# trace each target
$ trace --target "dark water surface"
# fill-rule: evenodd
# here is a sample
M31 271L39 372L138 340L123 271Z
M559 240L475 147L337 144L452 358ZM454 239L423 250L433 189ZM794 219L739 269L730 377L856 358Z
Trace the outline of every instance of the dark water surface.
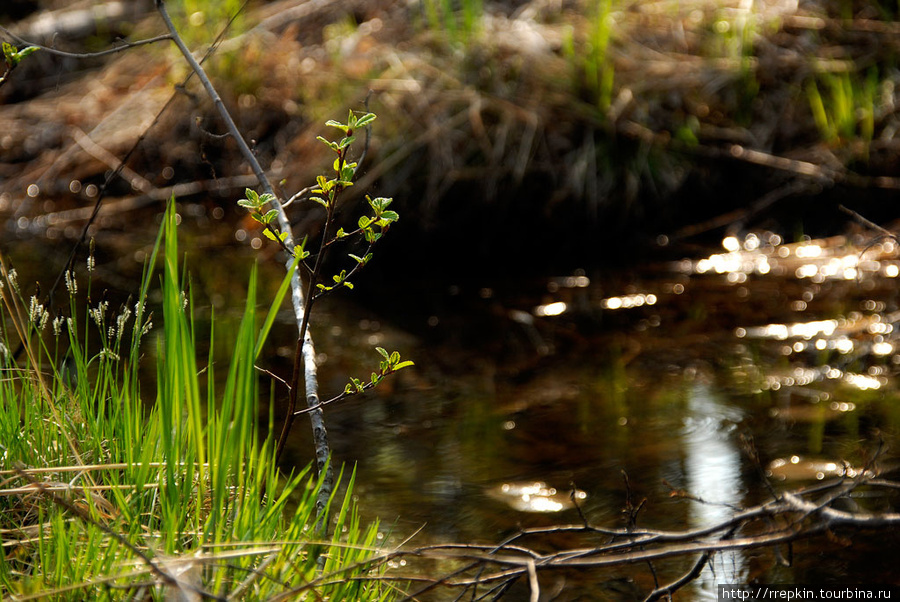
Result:
M409 546L446 542L497 543L520 528L581 522L568 493L574 488L581 512L595 526L622 527L622 507L646 499L637 525L661 529L691 529L725 520L738 508L766 500L765 478L777 489L824 480L863 466L883 440L887 451L880 464L893 466L900 413L896 376L900 367L900 254L895 243L843 237L786 244L775 234L761 233L723 240L722 247L685 259L635 269L582 271L510 281L501 277L462 282L433 278L384 287L370 284L317 305L314 324L323 398L341 391L349 376L365 377L378 362L377 345L417 362L371 394L326 411L336 461L357 465L357 492L365 518L381 518L386 544L395 545L415 534ZM680 599L712 598L716 583L897 583L896 531L842 533L792 545L793 566L780 566L771 550L720 554ZM213 230L186 225L188 262L193 279L200 317L213 305L220 320L239 311L252 251ZM632 599L653 589L653 575L644 564L621 571L542 575L542 590L563 592L558 599ZM97 273L108 274L112 289L129 290L124 264L139 265L148 241L133 240L127 251L103 254ZM293 346L292 316L286 312L272 337L266 368L287 375ZM308 425L298 422L286 463L304 465L313 457ZM25 279L43 272L26 260L37 255L24 242L9 251ZM853 503L866 510L896 510L898 497L861 495ZM656 565L660 581L672 580L690 567L690 561L674 560ZM270 260L263 269L263 290L273 292L281 278L280 265ZM556 535L533 546L550 550L586 544ZM753 462L745 441L751 440L761 460Z
M593 524L620 528L629 490L634 503L647 499L637 525L657 529L696 529L725 520L739 508L767 500L766 479L777 489L815 483L860 469L883 441L888 450L880 465L894 466L899 409L897 394L900 261L894 243L842 238L786 244L773 234L726 239L720 252L625 272L576 273L530 281L429 282L373 305L393 307L388 314L335 303L319 328L318 349L325 354L321 374L337 388L370 357L373 344L400 351L419 365L370 397L327 412L336 457L359 464L357 493L366 513L383 519L391 544L417 532L412 545L446 541L496 543L519 528L580 522L568 495L574 486L581 510ZM713 597L715 583L852 583L897 582L895 531L845 534L800 542L779 552L793 556L792 567L780 567L772 550L720 554L682 599ZM638 596L653 588L652 573L644 566L617 573L546 576L545 590L565 589L561 599ZM869 510L895 510L898 498L862 492L852 503ZM690 566L684 559L656 566L660 580L674 579ZM559 536L536 545L550 549L586 544ZM305 458L310 445L304 433L294 448L297 459ZM758 464L747 454L749 439L760 456Z

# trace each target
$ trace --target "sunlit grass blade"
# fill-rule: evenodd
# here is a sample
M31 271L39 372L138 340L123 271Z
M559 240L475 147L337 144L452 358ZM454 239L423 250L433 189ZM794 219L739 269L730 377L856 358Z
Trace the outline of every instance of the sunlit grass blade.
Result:
M291 281L298 266L300 261L300 257L295 257L293 262L282 281L276 293L259 334L255 347L254 358L258 358L286 294L290 288Z

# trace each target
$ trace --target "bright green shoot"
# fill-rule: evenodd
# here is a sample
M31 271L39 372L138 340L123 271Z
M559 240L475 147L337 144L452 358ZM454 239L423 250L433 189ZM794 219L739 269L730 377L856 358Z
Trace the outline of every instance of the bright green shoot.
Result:
M2 42L2 50L6 66L4 72L0 77L0 85L6 82L10 74L18 65L22 60L31 54L39 50L39 47L33 46L26 47L20 50L15 46L6 42Z
M352 185L358 166L357 162L349 160L349 152L358 132L369 127L376 120L376 114L369 112L358 114L350 110L346 122L328 120L325 125L338 130L342 136L336 140L330 140L322 136L317 137L334 155L331 177L320 175L316 178L316 185L309 190L309 200L321 205L326 211L324 232L314 264L310 266L305 261L311 254L305 250L306 240L292 252L296 261L305 267L309 279L308 312L319 297L341 288L353 289L352 278L371 261L375 245L399 219L399 214L389 208L393 199L366 196L370 212L359 217L355 229L348 231L341 227L330 237L334 215L342 192ZM262 194L247 188L245 198L238 201L238 205L247 209L255 220L264 225L266 236L284 245L289 233L279 231L272 225L278 216L278 208L268 208L277 202L272 194ZM336 242L351 243L355 238L366 246L362 253L348 252L349 266L330 276L330 280L319 281L323 257ZM408 361L400 362L398 353L390 354L379 348L385 360L368 383L353 378L342 396L360 393L378 384L386 376L414 363ZM281 290L282 296L287 284L286 279Z
M830 143L842 140L860 139L867 143L871 142L874 132L875 99L877 95L878 83L878 72L872 68L865 77L858 73L845 72L840 74L824 73L807 82L806 91L810 108L817 127L823 138Z

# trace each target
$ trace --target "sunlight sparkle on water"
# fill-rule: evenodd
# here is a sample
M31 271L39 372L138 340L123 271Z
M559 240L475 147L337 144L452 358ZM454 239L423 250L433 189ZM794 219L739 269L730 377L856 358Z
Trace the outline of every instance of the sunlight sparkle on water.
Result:
M522 512L543 513L554 513L574 507L572 496L577 500L583 500L587 498L585 491L577 490L573 492L559 491L542 481L520 483L512 482L502 483L500 486L488 489L488 495L507 504L514 509Z
M882 385L881 379L866 375L851 373L845 373L843 379L845 383L861 390L871 390L880 389Z
M726 251L733 252L740 250L741 246L740 242L735 236L730 236L723 239L722 244Z
M555 302L538 306L534 308L533 312L535 316L555 316L560 315L567 310L567 303L560 301L559 302Z
M882 356L890 355L894 349L892 344L887 342L879 342L873 344L872 349L873 354L877 355Z
M645 294L641 293L637 294L606 298L601 302L601 306L605 309L613 310L622 309L627 309L635 307L640 307L644 305L655 305L658 299L655 294Z
M742 328L735 331L739 337L747 336L753 338L784 340L789 338L800 337L808 340L819 335L827 337L832 336L838 326L838 320L824 320L801 323L787 324L770 324L762 327Z
M748 275L790 274L799 279L808 279L817 284L830 280L854 280L869 274L881 274L891 278L900 276L900 265L882 260L896 251L896 245L883 243L862 249L851 245L845 237L788 244L783 244L781 237L770 233L749 233L742 240L735 236L727 236L722 241L723 253L715 253L699 260L682 262L679 269L684 272L698 274L715 274L726 275L730 284L744 283Z
M798 258L815 258L821 256L823 251L822 247L816 244L805 244L796 248L795 253Z

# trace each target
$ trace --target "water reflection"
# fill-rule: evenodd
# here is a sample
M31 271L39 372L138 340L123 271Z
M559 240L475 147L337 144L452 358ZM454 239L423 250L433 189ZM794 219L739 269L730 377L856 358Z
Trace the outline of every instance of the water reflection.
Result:
M778 458L770 462L766 469L766 475L776 481L820 481L828 478L843 477L852 478L859 475L860 470L845 463L822 459L804 458L795 455L788 458Z
M890 239L872 243L854 244L849 238L841 236L818 240L808 240L785 245L779 235L767 232L760 234L753 233L747 234L742 242L735 236L726 237L722 243L725 253L717 253L695 261L687 260L679 264L679 269L692 274L706 274L711 273L727 275L729 283L743 283L751 274L762 275L791 276L820 284L829 280L855 280L859 278L877 276L896 278L900 273L900 264L897 260L898 249L896 243Z
M532 482L505 482L497 486L488 488L487 493L493 498L505 503L511 508L519 512L542 513L555 513L574 508L576 503L581 503L588 497L584 491L577 490L571 491L560 491L542 481L534 481Z
M741 479L741 454L734 441L733 431L744 415L741 411L717 398L708 385L698 383L689 389L685 427L682 432L684 462L688 491L691 496L689 518L691 528L700 529L724 522L732 516L743 500L744 486ZM741 551L717 553L704 569L696 585L706 598L715 599L717 583L744 583L745 560Z

